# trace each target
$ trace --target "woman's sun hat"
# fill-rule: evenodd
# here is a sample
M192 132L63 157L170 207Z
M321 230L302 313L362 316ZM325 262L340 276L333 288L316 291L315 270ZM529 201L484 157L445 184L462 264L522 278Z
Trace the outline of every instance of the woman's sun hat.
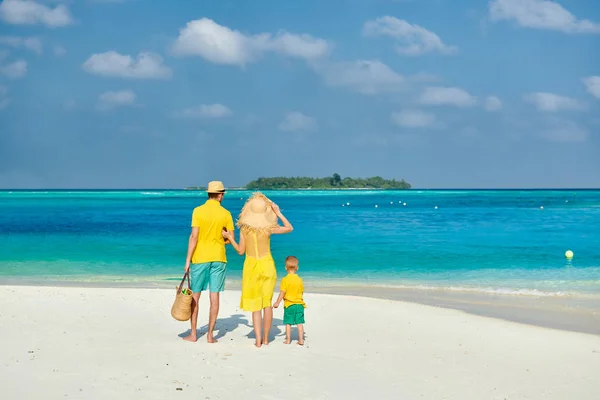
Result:
M271 206L272 201L263 194L259 192L256 192L248 199L243 207L237 222L237 226L241 229L246 229L252 231L257 231L266 232L277 226L278 218Z

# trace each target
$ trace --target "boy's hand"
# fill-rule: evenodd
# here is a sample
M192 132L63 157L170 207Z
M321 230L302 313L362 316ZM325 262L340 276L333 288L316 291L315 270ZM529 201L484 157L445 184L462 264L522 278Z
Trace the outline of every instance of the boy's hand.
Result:
M273 307L276 308L278 308L279 304L277 301L276 303L274 303Z

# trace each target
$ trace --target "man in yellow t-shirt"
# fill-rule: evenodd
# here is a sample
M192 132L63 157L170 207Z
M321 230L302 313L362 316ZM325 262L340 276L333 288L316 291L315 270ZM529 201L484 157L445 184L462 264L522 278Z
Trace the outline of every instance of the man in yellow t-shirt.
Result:
M222 233L224 229L233 232L234 226L231 213L220 205L226 192L222 182L214 181L209 183L207 191L208 199L204 204L194 209L192 216L192 230L189 240L185 269L186 273L190 273L192 296L191 333L183 339L194 343L197 339L197 330L198 306L201 292L210 288L210 309L207 339L208 343L216 343L213 333L219 309L220 292L224 291L227 261L226 256L225 243Z
M282 300L284 300L284 317L283 322L286 326L286 339L285 344L291 343L291 329L292 325L297 325L298 331L298 345L304 345L304 333L303 324L305 323L304 314L304 309L306 305L303 300L303 296L304 288L302 279L297 274L299 263L297 257L293 256L288 256L285 261L285 267L288 273L281 281L280 286L280 293L278 298L274 305L275 308L278 308Z

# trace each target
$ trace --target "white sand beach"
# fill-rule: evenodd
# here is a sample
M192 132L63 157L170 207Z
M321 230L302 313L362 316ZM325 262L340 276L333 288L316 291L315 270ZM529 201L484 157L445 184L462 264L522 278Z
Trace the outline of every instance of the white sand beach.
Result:
M174 321L169 314L175 290L156 289L0 286L0 394L3 399L303 399L551 399L600 400L600 336L533 326L468 314L461 311L388 300L306 293L306 346L283 344L282 308L275 311L274 341L267 347L255 349L251 336L250 315L239 311L239 291L226 291L223 296L217 330L218 344L207 344L203 335L196 344L184 342L179 336L189 329L188 323ZM205 332L207 319L207 298L202 298L199 324Z

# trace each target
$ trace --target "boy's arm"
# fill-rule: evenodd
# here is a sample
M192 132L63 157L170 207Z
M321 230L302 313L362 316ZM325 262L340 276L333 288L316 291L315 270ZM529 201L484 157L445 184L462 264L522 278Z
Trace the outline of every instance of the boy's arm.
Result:
M274 308L278 308L279 305L283 299L285 295L285 291L280 291L279 297L277 299L273 306Z

